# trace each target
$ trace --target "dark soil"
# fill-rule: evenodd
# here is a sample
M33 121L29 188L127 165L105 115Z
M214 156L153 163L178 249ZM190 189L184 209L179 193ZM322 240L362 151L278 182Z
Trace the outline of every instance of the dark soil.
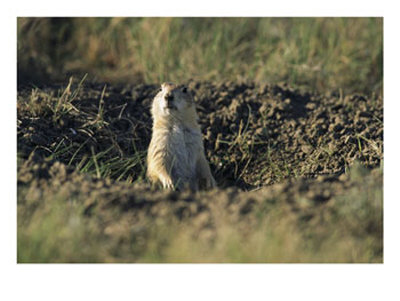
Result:
M312 177L323 174L339 175L356 160L369 168L379 167L383 156L383 103L381 99L368 99L360 95L339 96L334 93L323 95L299 92L286 86L279 86L227 83L216 84L210 83L189 82L188 86L195 97L203 131L206 151L219 187L233 186L246 189L274 183L285 178ZM100 105L104 84L87 84L72 102L74 108L67 113L56 115L40 102L45 102L39 92L35 102L38 113L28 101L32 90L24 89L18 92L18 153L23 158L27 158L33 150L38 157L54 156L58 161L76 167L83 157L109 150L101 160L114 157L127 158L136 152L146 152L151 136L151 117L149 111L152 99L159 87L154 85L124 86L107 86ZM137 166L127 173L134 180L143 175L139 171L143 166ZM59 87L47 87L41 90L55 97ZM99 106L103 113L102 121L98 122ZM53 152L62 149L68 149L63 153ZM110 178L117 178L118 173Z

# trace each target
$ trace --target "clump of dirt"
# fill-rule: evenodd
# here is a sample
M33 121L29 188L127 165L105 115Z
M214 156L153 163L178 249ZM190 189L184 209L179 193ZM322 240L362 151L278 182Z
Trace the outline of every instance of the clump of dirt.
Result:
M258 85L251 83L231 83L187 82L189 89L195 98L205 139L206 151L219 186L224 187L234 186L245 189L276 183L286 178L313 177L322 174L342 174L356 159L369 169L379 166L383 157L383 103L381 98L368 99L359 95L348 95L303 93L284 85ZM81 169L87 159L98 153L102 154L97 160L102 163L120 159L128 159L135 154L141 154L141 164L132 165L122 178L120 170L113 170L108 176L114 179L129 179L133 181L144 177L143 168L144 159L151 135L151 117L149 111L152 99L157 92L158 85L110 86L102 84L87 84L83 87L72 84L66 88L59 86L45 87L40 90L21 89L18 93L18 152L22 158L27 158L33 150L42 157L51 156L59 161Z

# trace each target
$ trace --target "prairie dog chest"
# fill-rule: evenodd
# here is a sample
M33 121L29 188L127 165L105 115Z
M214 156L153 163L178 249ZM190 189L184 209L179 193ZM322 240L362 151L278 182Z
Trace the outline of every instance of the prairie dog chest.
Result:
M197 159L201 149L201 135L200 131L179 126L174 125L171 130L169 137L169 142L171 150L175 154L177 162L174 165L184 168L189 171L194 173Z

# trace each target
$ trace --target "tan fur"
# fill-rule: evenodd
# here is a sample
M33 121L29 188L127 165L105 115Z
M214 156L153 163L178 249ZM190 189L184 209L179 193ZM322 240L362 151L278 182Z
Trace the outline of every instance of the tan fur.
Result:
M205 189L216 187L216 183L212 175L206 158L204 152L202 137L194 102L190 94L183 89L171 83L162 83L161 90L154 98L151 111L153 119L153 125L152 138L149 146L147 158L147 177L154 183L160 183L164 188L173 189L181 189L189 186L192 190Z

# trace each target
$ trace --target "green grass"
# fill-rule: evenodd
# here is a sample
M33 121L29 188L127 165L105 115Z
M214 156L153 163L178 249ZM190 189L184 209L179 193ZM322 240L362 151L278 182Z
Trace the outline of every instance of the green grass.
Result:
M41 77L46 83L57 78L63 80L64 73L89 73L99 81L159 83L165 81L185 82L190 78L198 80L249 80L273 83L284 81L294 86L316 89L321 91L342 89L345 93L382 94L383 66L383 18L61 18L57 19L41 18L18 18L18 70L20 82L36 82Z

